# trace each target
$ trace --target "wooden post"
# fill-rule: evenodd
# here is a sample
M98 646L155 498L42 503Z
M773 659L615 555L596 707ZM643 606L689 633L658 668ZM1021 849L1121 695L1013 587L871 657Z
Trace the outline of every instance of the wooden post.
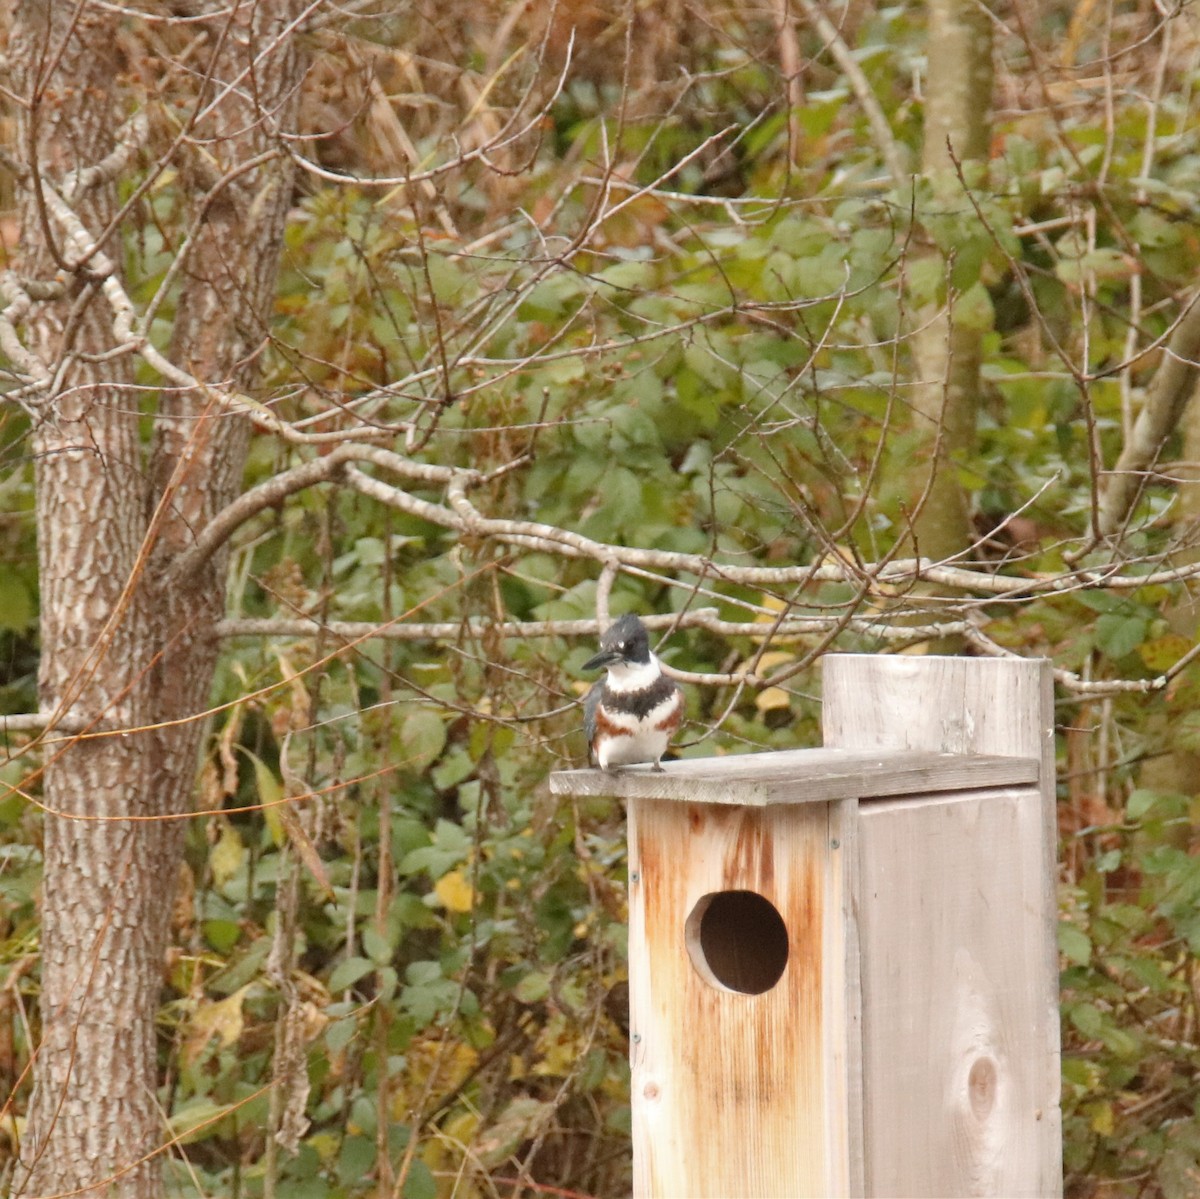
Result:
M1045 806L1053 790L1047 675L1042 663L924 658L833 657L826 660L826 748L673 762L665 770L575 771L551 776L555 792L629 799L630 967L634 1193L646 1199L753 1199L770 1196L1052 1196L1060 1193L1053 882Z

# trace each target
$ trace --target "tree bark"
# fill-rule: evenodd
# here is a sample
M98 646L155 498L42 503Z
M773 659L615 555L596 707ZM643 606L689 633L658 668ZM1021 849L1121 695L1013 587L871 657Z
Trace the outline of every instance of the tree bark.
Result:
M953 325L949 299L941 311L922 313L922 327L913 340L919 378L913 393L914 427L921 443L916 460L922 465L910 489L919 507L914 518L914 533L921 556L941 561L963 551L971 542L971 522L967 495L956 473L956 463L962 462L973 446L979 399L981 336L977 330ZM954 161L986 160L989 150L993 71L991 18L982 7L967 0L929 0L922 171L934 179L935 193L944 204L968 204L954 173Z
M17 9L10 52L26 99L20 144L29 167L21 210L23 273L42 278L65 266L70 284L62 301L41 308L27 332L27 346L58 375L34 434L41 599L40 703L112 735L81 739L53 758L46 769L40 1049L14 1194L36 1196L67 1192L152 1199L162 1193L160 1148L169 1138L159 1101L154 1025L184 824L150 818L184 813L189 806L216 651L214 627L224 608L224 555L216 554L182 586L170 562L240 487L248 433L244 417L208 410L202 397L165 391L146 467L127 355L95 361L115 344L112 311L85 270L69 260L37 191L43 183L69 193L71 179L114 149L114 133L126 114L118 88L120 20L110 9L27 1ZM243 164L279 144L279 132L293 129L302 64L290 23L303 7L293 0L238 5L206 30L213 75L196 103L210 110L181 142L182 170L193 168L191 203L199 226L183 274L171 352L197 377L249 387L267 325L293 177L285 155L246 171ZM75 201L75 213L94 235L116 212L116 186L104 182ZM117 262L119 242L101 248Z

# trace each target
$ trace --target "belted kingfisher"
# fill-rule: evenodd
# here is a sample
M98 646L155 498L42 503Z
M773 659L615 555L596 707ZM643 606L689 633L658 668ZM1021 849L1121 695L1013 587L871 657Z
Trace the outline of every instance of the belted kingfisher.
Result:
M585 728L591 760L603 770L622 765L651 762L655 770L661 770L661 759L682 719L685 699L679 686L663 673L659 659L650 651L647 630L635 614L626 614L616 621L600 638L601 651L583 664L584 671L606 667L606 677L593 686L585 699Z

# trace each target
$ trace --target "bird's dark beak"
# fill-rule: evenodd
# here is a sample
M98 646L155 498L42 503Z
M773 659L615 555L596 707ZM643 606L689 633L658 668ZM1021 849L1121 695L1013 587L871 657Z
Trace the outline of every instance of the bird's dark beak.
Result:
M581 669L587 671L599 669L620 660L621 656L619 652L608 650L610 651L601 651L585 662Z

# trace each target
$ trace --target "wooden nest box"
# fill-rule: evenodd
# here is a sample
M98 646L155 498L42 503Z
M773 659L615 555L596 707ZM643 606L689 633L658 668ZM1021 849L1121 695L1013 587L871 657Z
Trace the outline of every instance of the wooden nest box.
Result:
M645 768L559 772L550 781L555 793L629 800L629 930L634 1186L636 1197L751 1199L768 1196L1020 1197L1062 1194L1057 991L1053 736L1049 664L1041 661L843 655L824 659L824 748L671 762L661 774Z

